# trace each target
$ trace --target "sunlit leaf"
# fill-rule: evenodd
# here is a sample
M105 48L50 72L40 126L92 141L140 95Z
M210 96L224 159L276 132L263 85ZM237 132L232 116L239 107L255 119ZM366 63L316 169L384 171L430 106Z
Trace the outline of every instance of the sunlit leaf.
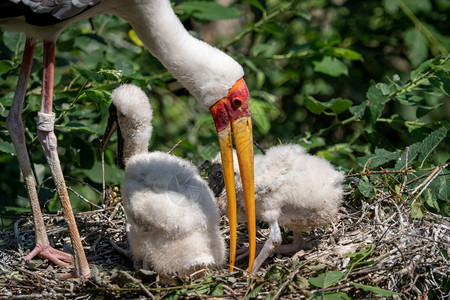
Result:
M254 298L258 297L259 292L260 292L264 285L262 284L261 284L258 286L250 292L249 292L245 298L246 300L249 299L256 299Z
M358 60L362 61L363 59L362 55L354 50L336 47L332 47L329 51L328 49L330 55L337 57L344 58L352 60Z
M3 73L8 71L17 67L17 64L10 60L0 60L0 72Z
M322 73L329 75L333 77L337 77L341 75L347 75L348 77L348 69L346 65L341 61L337 58L328 56L324 56L320 61L313 61L314 71Z

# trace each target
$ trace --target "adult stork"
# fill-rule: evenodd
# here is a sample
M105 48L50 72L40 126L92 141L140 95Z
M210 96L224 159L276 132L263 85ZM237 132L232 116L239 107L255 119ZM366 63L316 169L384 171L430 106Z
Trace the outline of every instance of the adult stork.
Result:
M173 11L170 0L2 0L0 3L0 26L7 31L25 32L27 36L18 83L11 108L7 120L7 124L18 158L27 190L35 224L36 246L24 259L31 259L36 255L48 259L61 266L68 266L65 261L72 260L67 254L50 247L41 214L32 171L26 148L23 123L21 117L27 82L30 73L36 41L43 40L43 81L41 107L38 116L38 138L44 150L67 221L74 251L75 272L61 277L88 277L90 272L76 225L56 150L57 141L53 131L54 119L52 103L55 44L60 33L71 23L105 13L114 14L128 21L151 54L158 58L168 70L202 105L210 110L216 126L222 158L228 201L230 225L230 272L234 265L236 241L236 198L235 194L232 147L232 134L238 155L247 206L247 218L250 242L249 272L252 268L255 251L255 230L254 202L252 126L248 103L249 93L243 77L244 73L242 67L233 59L219 50L189 35Z

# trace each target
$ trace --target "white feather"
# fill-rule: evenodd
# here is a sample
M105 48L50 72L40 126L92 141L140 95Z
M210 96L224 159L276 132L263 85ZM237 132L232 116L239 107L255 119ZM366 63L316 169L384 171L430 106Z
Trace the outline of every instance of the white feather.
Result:
M153 267L159 274L167 274L171 272L176 272L180 275L188 274L200 268L220 266L223 262L225 257L225 244L219 230L219 212L210 189L198 174L197 168L190 162L163 152L147 152L148 139L151 134L151 108L147 97L144 92L134 85L123 85L115 90L112 95L113 102L117 108L120 127L124 136L126 170L121 189L124 206L130 226L130 247L134 258L143 260L145 268Z
M343 189L342 190L343 173L336 171L332 165L325 159L307 154L304 148L298 145L289 144L272 147L268 149L265 155L255 155L254 161L255 167L255 200L256 218L270 224L271 230L269 238L265 246L267 252L262 251L255 261L254 273L270 253L275 250L277 241L281 242L281 236L273 236L279 233L279 225L299 233L303 230L307 230L319 227L331 222L336 215L342 199ZM239 168L238 169L235 156L235 179L237 198L238 221L245 221L245 208ZM224 214L227 210L226 194L224 190L217 200L220 209ZM220 163L220 154L212 161Z
M186 30L173 11L169 0L104 0L95 6L63 22L49 26L33 26L25 23L24 17L0 19L0 26L6 30L24 32L29 36L47 40L56 40L60 33L69 25L75 22L92 17L99 14L110 13L121 17L130 23L145 46L180 82L204 107L208 108L227 95L229 90L244 74L242 67L233 59L223 52L191 36Z

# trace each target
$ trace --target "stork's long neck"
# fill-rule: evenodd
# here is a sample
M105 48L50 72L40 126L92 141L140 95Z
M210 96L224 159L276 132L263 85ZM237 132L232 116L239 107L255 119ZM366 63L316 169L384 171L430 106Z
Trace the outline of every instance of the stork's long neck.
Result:
M172 75L196 97L198 101L206 107L210 107L216 102L227 95L228 91L244 74L242 67L233 59L221 51L191 36L184 27L175 14L168 0L136 0L130 2L123 10L116 13L131 24L137 34L149 51L162 62Z

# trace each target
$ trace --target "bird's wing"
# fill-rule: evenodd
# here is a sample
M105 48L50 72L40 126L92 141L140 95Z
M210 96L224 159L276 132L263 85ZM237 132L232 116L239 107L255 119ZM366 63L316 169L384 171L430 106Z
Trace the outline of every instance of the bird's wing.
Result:
M2 10L0 13L1 18L24 16L27 22L32 25L43 26L55 24L71 18L79 14L101 2L103 0L10 0L8 1L1 1L0 6Z
M255 188L255 195L262 196L272 193L274 191L278 190L280 186L284 184L285 178L285 176L286 175L282 174L272 179L267 183L263 185L256 185Z
M90 7L97 4L102 0L21 0L21 2L30 8L33 12L38 13L51 13L55 17L62 20L70 18L80 13ZM9 0L15 3L20 2L17 0Z
M158 191L158 188L152 187L152 190L146 188L139 191L136 190L126 195L129 198L124 202L128 217L133 220L133 223L139 225L142 231L161 230L172 236L181 236L198 229L206 227L206 217L199 204L187 200L184 195L175 192L165 191ZM131 184L129 179L127 185Z

